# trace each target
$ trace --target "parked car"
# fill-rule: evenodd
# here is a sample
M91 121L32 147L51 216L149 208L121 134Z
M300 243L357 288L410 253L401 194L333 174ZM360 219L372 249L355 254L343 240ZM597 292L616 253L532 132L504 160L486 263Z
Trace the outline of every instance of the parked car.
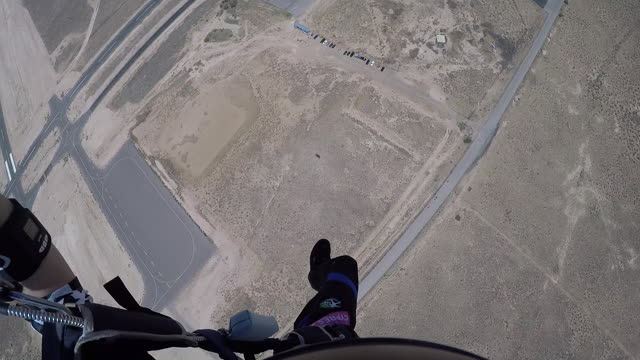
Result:
M351 52L350 55L350 57L353 57L354 56L354 52Z
M320 42L322 43L320 44L324 44L324 43L326 40L326 38L322 38Z
M380 71L382 71L380 72L384 71L385 67L383 66Z
M366 60L366 65L369 65L370 61L371 60Z
M318 38L320 36L316 34L313 38L314 40Z

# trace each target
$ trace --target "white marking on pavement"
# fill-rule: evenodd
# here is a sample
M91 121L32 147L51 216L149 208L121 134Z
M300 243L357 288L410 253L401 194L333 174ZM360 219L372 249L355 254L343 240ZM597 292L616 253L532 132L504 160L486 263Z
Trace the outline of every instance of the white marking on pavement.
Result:
M105 50L105 51L103 55L98 61L99 63L103 57L109 54L110 50L119 42L115 41Z
M12 153L9 153L9 156L13 170L14 173L16 173L16 168L15 163L13 158Z
M151 6L149 6L139 14L139 15L133 20L137 22L140 18L146 14L151 8Z
M29 161L30 158L33 152L35 151L36 147L33 147L29 153L28 152L26 159L25 157L25 162Z
M108 54L109 56L109 52L117 43L117 41L114 41L104 52L102 56L98 59L96 63L100 63Z
M9 180L11 183L12 179L11 174L7 161L6 160L4 161L5 165Z

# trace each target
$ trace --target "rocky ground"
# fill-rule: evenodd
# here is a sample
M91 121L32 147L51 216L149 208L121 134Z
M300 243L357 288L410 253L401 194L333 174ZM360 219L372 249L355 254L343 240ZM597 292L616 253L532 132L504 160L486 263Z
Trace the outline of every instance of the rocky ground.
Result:
M361 52L401 74L404 78L415 82L434 98L446 103L464 119L483 120L515 68L526 52L544 17L543 10L530 0L472 1L445 0L428 2L409 0L371 0L366 2L328 1L320 2L304 20L315 31L344 47ZM435 34L444 34L447 38L447 45L436 44Z
M637 156L640 136L638 118L638 41L638 4L633 2L605 3L583 0L575 0L565 7L548 44L534 65L514 103L505 116L503 125L490 149L431 228L383 282L361 309L361 332L365 335L385 334L420 338L458 346L494 359L521 358L588 358L592 359L637 358L640 354L636 339L640 334L636 301L640 296L638 284L638 197L636 184L640 178ZM585 23L595 32L584 32Z

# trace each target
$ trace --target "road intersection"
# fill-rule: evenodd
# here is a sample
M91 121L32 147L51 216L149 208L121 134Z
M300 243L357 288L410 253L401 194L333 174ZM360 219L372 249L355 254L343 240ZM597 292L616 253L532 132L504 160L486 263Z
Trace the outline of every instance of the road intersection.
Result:
M126 39L159 4L160 0L150 0L135 14L105 46L83 73L78 81L62 99L54 96L49 100L50 116L43 129L29 148L27 154L13 174L3 194L17 198L27 207L31 207L45 178L41 178L27 192L23 187L21 178L45 139L56 129L60 129L62 143L48 166L48 170L67 156L72 157L77 163L94 197L123 245L131 256L143 277L145 290L142 302L146 306L158 309L164 307L215 252L215 247L162 183L132 143L127 142L104 170L95 166L81 145L81 132L93 112L114 86L149 47L181 15L196 1L187 0L163 23L158 27L142 46L135 51L99 94L85 113L72 123L67 116L67 111L79 92ZM11 159L11 147L2 117L0 117L1 147L4 158ZM135 196L130 192L135 189Z

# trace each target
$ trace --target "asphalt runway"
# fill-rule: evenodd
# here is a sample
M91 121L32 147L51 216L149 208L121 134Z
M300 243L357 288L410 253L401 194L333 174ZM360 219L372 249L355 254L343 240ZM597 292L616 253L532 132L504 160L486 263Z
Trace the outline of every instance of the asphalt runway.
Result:
M18 175L17 171L18 167L13 156L6 126L4 119L4 116L1 104L0 105L0 149L4 162L0 166L7 175L8 182L6 188L7 188L17 179ZM16 188L12 195L17 198L25 197L25 195L22 188ZM8 192L4 194L8 196Z
M133 144L128 142L120 150L104 171L96 168L82 148L75 146L72 156L77 160L94 196L121 242L134 261L144 280L145 292L142 302L144 306L160 309L167 305L187 282L191 280L207 261L215 255L215 247L190 217L147 164Z
M0 151L2 152L2 156L5 161L2 166L6 169L2 170L7 172L9 181L15 174L13 171L12 167L9 163L9 155L11 151L5 122L4 121L4 117L1 104L0 105Z

